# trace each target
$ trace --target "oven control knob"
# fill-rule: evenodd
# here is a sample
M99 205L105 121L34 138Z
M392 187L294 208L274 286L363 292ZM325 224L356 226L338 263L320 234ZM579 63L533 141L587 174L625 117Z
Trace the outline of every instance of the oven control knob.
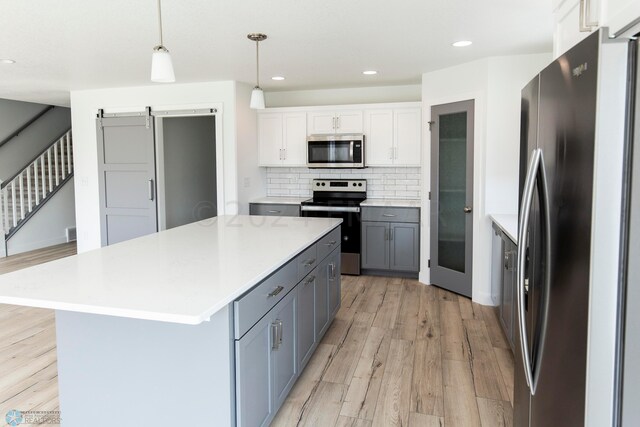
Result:
M320 183L316 183L316 186L320 186Z
M358 184L354 183L351 185L355 186Z
M363 183L358 183L358 187L359 185L361 188L362 184Z
M322 185L323 186L327 185L323 182Z

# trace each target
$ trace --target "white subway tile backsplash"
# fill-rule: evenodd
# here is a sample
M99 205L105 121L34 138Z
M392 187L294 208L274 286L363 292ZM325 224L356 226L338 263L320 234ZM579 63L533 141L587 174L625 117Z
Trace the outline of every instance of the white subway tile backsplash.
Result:
M308 169L303 167L283 168L267 168L267 196L286 196L311 197L312 193L311 184L312 179L367 179L367 192L369 198L388 198L421 199L421 181L420 168L396 168L374 167L362 169Z

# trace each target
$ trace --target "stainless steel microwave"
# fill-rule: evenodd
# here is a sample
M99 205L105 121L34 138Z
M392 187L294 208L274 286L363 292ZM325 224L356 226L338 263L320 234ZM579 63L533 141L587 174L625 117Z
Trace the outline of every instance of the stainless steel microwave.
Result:
M334 134L332 135L310 135L307 140L307 166L310 168L365 168L364 149L365 139L363 134Z

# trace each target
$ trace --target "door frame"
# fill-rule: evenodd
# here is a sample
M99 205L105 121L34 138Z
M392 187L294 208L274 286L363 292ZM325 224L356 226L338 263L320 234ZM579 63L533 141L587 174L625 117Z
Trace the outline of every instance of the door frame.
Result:
M142 106L107 107L103 109L104 117L113 117L137 115L144 113L149 107L155 129L156 117L171 117L192 116L211 115L215 117L216 163L217 209L218 215L223 215L235 205L237 206L237 201L231 200L227 203L227 196L228 192L225 190L224 147L224 107L223 103L212 103L198 104L178 104ZM157 189L158 171L157 169L158 159L156 150L156 191ZM157 150L157 136L154 136L154 145ZM104 239L101 231L101 241Z
M481 264L482 258L479 254L480 247L483 237L479 234L482 218L480 214L484 209L484 204L480 196L484 173L482 150L485 144L483 124L486 118L485 110L486 94L481 91L476 91L432 99L423 105L423 120L426 126L432 120L431 111L434 106L469 101L473 102L473 146L471 151L473 155L472 170L472 204L473 210L470 214L472 226L471 232L473 237L470 246L472 252L471 261L472 269L472 299L483 304L491 304L491 293L473 285L481 282L481 276L490 275L490 267L482 268ZM431 201L425 193L421 214L421 223L427 225L421 233L421 262L422 268L419 275L419 280L424 283L431 284ZM422 150L423 156L423 184L429 195L433 186L431 165L433 152L431 133L429 130L429 137L424 140L427 149Z
M164 143L163 121L165 118L188 117L213 117L215 122L214 127L215 133L214 142L216 153L216 193L217 201L216 205L217 216L224 214L224 210L220 211L220 197L222 197L224 190L223 183L220 183L222 163L218 157L221 153L222 147L218 147L222 143L218 136L221 132L217 129L221 124L222 120L216 117L218 114L215 109L183 110L170 110L164 109L161 111L150 111L154 121L155 135L154 141L156 157L156 189L158 205L158 231L166 230L165 201L166 203L165 190L164 161Z

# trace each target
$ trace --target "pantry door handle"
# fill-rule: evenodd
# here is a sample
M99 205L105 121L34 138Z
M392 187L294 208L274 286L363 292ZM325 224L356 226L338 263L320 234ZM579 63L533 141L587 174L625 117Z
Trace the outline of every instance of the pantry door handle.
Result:
M155 200L154 199L154 181L153 179L149 179L148 182L148 199L151 201Z

